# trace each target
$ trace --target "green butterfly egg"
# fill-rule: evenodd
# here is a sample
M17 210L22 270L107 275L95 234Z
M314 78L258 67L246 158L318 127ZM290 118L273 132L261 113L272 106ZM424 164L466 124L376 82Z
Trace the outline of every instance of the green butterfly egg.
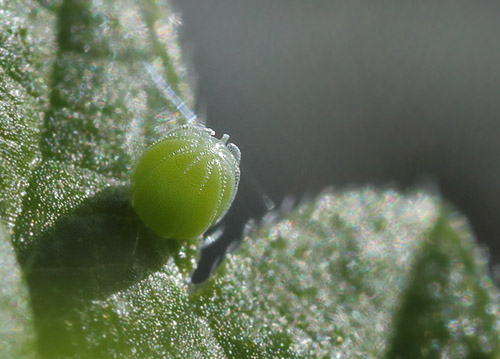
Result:
M197 125L183 125L167 133L164 138L151 146L139 160L132 176L131 187L132 205L138 215L147 226L163 237L184 240L197 238L223 217L233 201L237 191L240 175L239 163L241 155L237 146L227 142L229 136L225 135L220 139L215 138L213 130Z

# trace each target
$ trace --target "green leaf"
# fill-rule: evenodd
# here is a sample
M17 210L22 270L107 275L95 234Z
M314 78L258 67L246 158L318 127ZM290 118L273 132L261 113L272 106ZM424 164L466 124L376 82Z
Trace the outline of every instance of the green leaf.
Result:
M40 158L38 147L40 125L42 120L43 112L40 106L43 102L46 89L43 79L46 68L40 58L49 50L51 46L43 45L32 36L32 31L38 31L40 27L36 19L32 20L32 26L27 25L29 20L36 16L36 4L32 8L17 3L1 1L0 6L0 153L0 187L2 191L0 197L0 216L7 223L8 227L12 228L17 217L20 213L20 205L30 178L31 171L35 168ZM41 35L47 35L47 31L40 31ZM41 51L35 52L33 47L38 47ZM47 43L50 43L50 36L47 36Z
M197 245L161 239L144 227L130 206L129 177L137 157L163 132L158 127L180 120L143 71L141 61L148 61L160 68L177 92L189 98L178 56L175 18L168 7L151 0L95 2L70 0L29 2L0 1L0 217L12 235L11 240L28 285L31 307L8 241L1 233L0 259L8 261L3 279L7 297L1 313L17 321L2 320L0 332L14 333L7 350L26 349L14 358L32 354L31 316L35 329L37 354L45 358L350 358L498 358L500 333L499 294L487 275L487 262L462 219L437 198L422 193L401 194L391 191L360 189L347 192L327 192L309 204L301 206L281 220L269 220L249 234L238 252L230 255L209 282L197 289L187 283L198 253Z
M0 227L0 331L0 336L1 340L0 351L0 357L6 359L13 359L36 358L35 341L32 319L31 309L29 303L29 293L15 258L15 253L10 243L9 237L1 224Z
M464 219L442 207L438 199L422 194L402 196L394 192L361 191L325 194L314 203L299 208L286 219L262 228L250 235L238 253L232 254L209 282L196 290L188 286L186 276L172 258L144 278L123 288L102 289L90 297L83 281L75 279L75 272L58 266L34 277L40 284L35 299L47 306L38 312L47 325L43 327L45 350L53 355L61 352L78 358L141 357L287 358L366 357L409 358L460 357L496 358L499 353L499 295L486 274L486 262L464 224ZM195 247L178 249L178 257L192 258ZM96 274L100 268L92 266L88 270ZM49 338L65 338L55 342Z
M312 204L299 208L287 218L250 236L238 255L231 258L224 273L217 276L213 288L206 288L200 299L198 311L210 320L215 329L224 325L233 329L219 334L218 338L241 357L254 352L256 357L272 357L272 335L281 335L281 357L294 357L300 354L308 358L346 357L351 358L436 358L445 355L454 358L497 358L500 346L499 293L487 275L486 259L476 246L463 218L443 207L438 199L419 193L405 197L391 191L358 190L344 193L327 193ZM270 346L266 351L238 341L239 327L258 333L252 343L265 343ZM283 355L285 350L296 354Z
M454 358L466 357L471 358L497 358L500 354L500 342L499 338L500 320L499 293L487 275L487 263L485 255L475 244L463 219L452 213L444 212L430 232L429 241L424 243L420 254L413 268L408 287L402 299L400 310L395 317L395 330L389 354L389 358L408 357L439 357L445 354Z

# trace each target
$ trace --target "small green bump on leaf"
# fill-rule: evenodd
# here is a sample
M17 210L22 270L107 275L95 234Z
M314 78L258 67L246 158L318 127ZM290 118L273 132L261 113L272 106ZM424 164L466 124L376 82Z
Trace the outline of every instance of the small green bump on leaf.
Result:
M186 240L198 237L223 217L229 208L236 194L240 175L239 164L240 156L239 149L233 144L226 144L228 136L224 135L222 139L214 138L214 131L198 125L183 125L167 133L165 137L149 148L139 160L132 177L132 205L140 218L147 226L163 237Z

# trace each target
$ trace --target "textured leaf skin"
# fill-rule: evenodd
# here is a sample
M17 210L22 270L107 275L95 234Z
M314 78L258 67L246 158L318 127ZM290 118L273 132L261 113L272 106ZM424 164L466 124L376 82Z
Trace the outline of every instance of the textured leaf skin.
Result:
M47 60L52 57L47 53L54 52L51 41L53 23L44 21L38 12L41 6L31 1L0 1L0 81L0 186L2 190L0 194L0 216L5 223L8 229L13 228L15 220L20 213L20 205L30 178L31 172L41 159L38 146L40 126L43 118L43 106L47 100L47 87L44 79L50 67L40 61L40 57L45 56ZM45 39L42 41L32 33L37 33Z
M280 219L265 221L247 236L238 253L231 254L205 286L193 288L187 283L198 253L197 244L162 239L143 225L130 205L129 177L142 151L164 134L154 128L176 117L143 72L139 62L157 60L177 92L186 94L181 72L171 53L175 27L167 21L169 13L153 1L93 2L64 0L48 2L1 1L0 64L0 216L10 234L20 267L16 266L10 245L0 248L7 272L2 278L8 299L1 303L2 314L15 316L16 330L8 344L26 342L27 356L39 354L42 358L352 358L499 358L499 293L487 276L485 255L479 250L462 217L449 210L439 199L422 193L408 194L369 189L329 192ZM33 317L37 346L30 345ZM27 296L20 272L27 278L30 302ZM1 232L0 237L6 245L8 234ZM2 319L2 330L10 330Z
M52 313L45 316L46 351L51 354L68 353L78 358L128 357L133 353L142 357L160 358L168 354L173 358L210 356L216 358L322 358L334 356L356 358L433 358L443 355L466 359L469 352L480 358L497 358L499 343L499 293L487 276L485 259L476 246L461 217L443 208L438 199L422 194L403 196L391 191L381 192L366 189L343 193L328 193L291 213L285 219L264 226L249 235L238 253L230 255L217 272L206 284L198 288L190 288L182 258L192 258L197 246L169 247L171 258L138 280L125 277L113 285L109 282L101 288L75 283L75 271L59 265L38 270L37 282L43 282L36 301L47 306L39 312ZM96 283L107 271L91 264L87 274ZM133 259L138 267L148 262L148 257ZM50 343L49 338L66 338L62 347L59 341Z

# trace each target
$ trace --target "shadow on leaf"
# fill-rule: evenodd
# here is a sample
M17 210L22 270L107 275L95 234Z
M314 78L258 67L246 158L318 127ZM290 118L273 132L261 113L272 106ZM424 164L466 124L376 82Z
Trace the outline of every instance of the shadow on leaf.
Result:
M53 227L45 233L29 251L23 266L32 297L32 304L42 352L50 351L56 347L59 354L66 344L70 352L71 339L65 337L64 323L72 323L72 317L82 310L93 300L99 300L128 287L160 268L170 256L179 251L176 240L161 240L152 232L144 227L129 204L129 189L124 188L111 188L88 200L72 213L62 216Z

